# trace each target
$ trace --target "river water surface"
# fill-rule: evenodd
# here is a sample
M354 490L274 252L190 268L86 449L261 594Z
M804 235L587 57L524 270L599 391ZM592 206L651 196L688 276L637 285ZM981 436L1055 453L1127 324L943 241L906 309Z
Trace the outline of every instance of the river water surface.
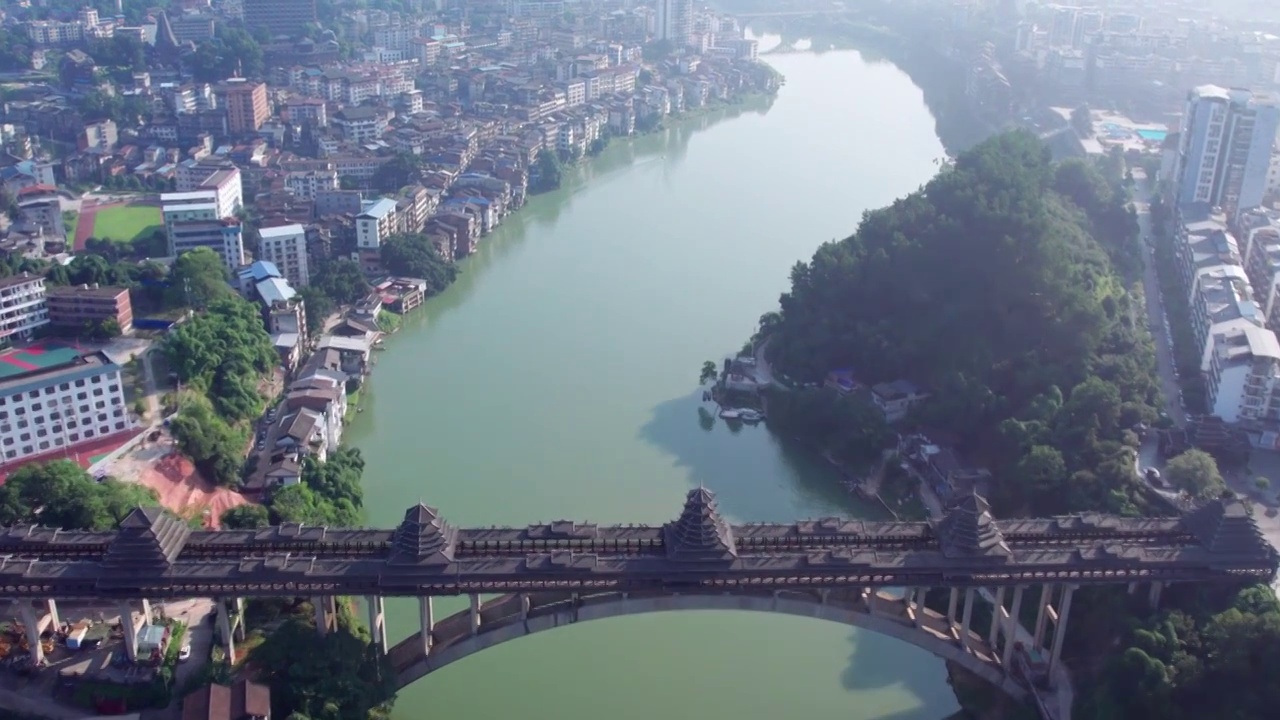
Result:
M788 79L776 100L696 118L633 142L617 142L588 166L567 174L564 190L537 198L488 238L455 285L411 318L380 355L348 438L366 456L365 493L369 524L390 527L418 500L437 506L448 521L464 525L521 524L559 519L659 523L677 516L687 490L703 483L718 494L723 512L737 522L866 513L850 501L828 468L757 427L738 430L700 420L699 365L737 349L787 286L789 268L825 241L852 233L863 211L889 203L927 181L943 151L920 91L893 65L867 63L855 52L791 53L769 59ZM396 718L448 717L452 720L718 718L839 717L843 720L935 720L957 709L941 660L898 641L816 620L766 614L695 612L640 616L571 626L489 649L425 678L400 693ZM414 632L417 603L389 603L392 643ZM463 606L440 601L437 615Z

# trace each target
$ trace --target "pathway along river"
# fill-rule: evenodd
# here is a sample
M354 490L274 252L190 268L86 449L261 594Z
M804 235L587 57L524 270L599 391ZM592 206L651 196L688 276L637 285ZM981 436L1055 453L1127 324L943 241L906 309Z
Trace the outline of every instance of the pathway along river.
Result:
M860 515L828 468L758 427L735 430L699 419L701 362L737 350L788 284L788 269L826 240L850 234L865 209L886 205L927 181L943 153L920 90L892 64L866 62L854 51L771 57L788 82L774 101L686 121L660 134L616 144L588 166L567 175L562 191L538 197L486 240L454 286L405 323L378 361L349 438L366 456L365 495L369 523L391 527L419 499L434 505L453 523L473 525L512 524L567 518L600 522L663 522L677 515L687 490L701 483L718 493L723 511L735 521L785 520L842 513ZM678 718L840 717L844 720L935 720L957 709L940 660L895 640L816 620L765 614L694 612L631 617L564 628L487 650L419 681L399 694L397 719L489 720L506 717L566 720ZM416 603L390 604L392 642L413 632ZM462 605L439 601L437 614Z

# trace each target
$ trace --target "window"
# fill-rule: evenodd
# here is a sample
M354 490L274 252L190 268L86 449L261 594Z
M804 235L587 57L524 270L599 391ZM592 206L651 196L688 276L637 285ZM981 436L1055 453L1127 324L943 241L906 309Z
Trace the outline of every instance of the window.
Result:
M68 436L68 440L73 443L79 441L80 437L79 433L72 433Z
M44 437L48 436L48 431L43 428L38 428L36 432L36 437Z
M43 390L44 395L51 395L55 392L55 388L51 386L47 386Z
M86 392L80 392L76 394L76 399L81 400L85 400L88 396Z
M30 433L23 433L18 437L22 441L27 441L31 440L31 436Z
M95 431L91 428L85 430L84 435L87 439L95 436Z
M93 376L90 380L92 384L97 384L101 383L103 377L99 376Z
M98 401L94 404L96 409L101 409L105 407L105 402L103 401Z
M22 454L33 454L34 450L33 446L27 445L22 448Z
M5 455L6 459L12 459L16 457L16 452L12 450L10 450L5 452Z
M43 441L39 443L39 449L46 450L50 448L50 441Z
M21 406L15 408L15 415L22 416L26 414L26 408Z
M75 381L75 387L85 387L85 383L86 384L84 379L79 379Z
M113 411L113 416L116 417L122 417L123 415L123 410L117 408L117 409Z
M41 410L43 406L41 402L34 402L36 403L32 403L31 408L33 410Z
M103 395L104 392L102 388L97 388L93 390L93 394L95 397L99 397Z
M59 384L58 389L62 391L66 391L70 389L70 384L64 382L64 383Z
M100 422L105 422L108 418L107 414L105 413L99 413L97 416L97 420Z
M79 406L79 412L81 413L85 413L89 412L89 406L86 404Z
M120 386L116 384L113 384L108 387L109 391L115 393L113 392L117 392L120 390Z
M122 420L121 422L119 422L115 423L115 429L117 430L121 430L125 429L126 425Z
M20 429L27 428L30 424L25 420L19 420L17 423L17 427Z

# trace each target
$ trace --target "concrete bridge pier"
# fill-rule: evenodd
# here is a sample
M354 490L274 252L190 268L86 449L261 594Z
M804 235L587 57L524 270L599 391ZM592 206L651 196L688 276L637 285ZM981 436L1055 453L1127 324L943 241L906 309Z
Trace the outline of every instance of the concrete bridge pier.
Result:
M1164 581L1153 581L1150 587L1148 597L1148 603L1153 610L1158 608L1162 592L1164 585Z
M924 612L924 608L923 604L927 590L924 588L916 587L910 589L907 598L908 617L912 621L914 626L918 629L922 627Z
M235 656L235 646L236 638L226 600L218 597L215 601L216 609L216 619L219 635L223 642L229 664L234 664Z
M238 597L233 600L235 607L235 614L232 631L237 641L244 641L246 637L245 606L245 602L244 598Z
M988 639L988 644L993 651L997 651L1001 628L1003 623L1005 586L1001 586L997 590L993 607L993 611L990 629Z
M469 612L470 630L470 634L473 636L477 635L481 626L480 603L480 596L475 593L470 596L470 608Z
M19 601L20 613L30 650L30 654L36 665L42 664L44 660L43 649L41 643L40 619L36 612L34 607L29 600Z
M312 601L315 614L315 622L318 632L322 637L337 628L336 598L332 596L313 596Z
M1005 629L1005 644L1001 660L1002 665L1008 672L1012 658L1012 652L1015 645L1020 621L1019 617L1021 603L1026 586L1015 586L1012 604L1008 617L1002 621L1008 623Z
M382 596L367 596L366 601L368 606L371 641L382 653L386 653L389 649L385 616L384 602Z
M134 619L132 607L129 601L123 600L118 603L120 614L120 621L124 638L127 655L131 661L136 662L138 658L137 653L137 639L138 625ZM142 599L142 623L144 627L149 627L152 622L151 608L148 600Z
M531 609L531 601L529 596L526 592L519 595L520 609L520 618L522 622L527 622L529 617L529 613ZM626 600L626 595L624 592L623 596Z
M54 599L51 598L46 600L47 611L51 620L52 628L55 631L59 630L61 626L57 605Z
M419 597L420 620L421 634L423 646L422 650L424 656L429 656L432 644L432 633L434 629L434 617L432 598L428 596L426 597Z
M1053 677L1060 659L1061 650L1065 637L1069 612L1074 591L1077 586L1073 584L1065 584L1063 590L1062 597L1057 619L1055 623L1055 634L1049 668L1049 676Z
M955 624L959 596L959 592L958 588L952 587L950 590L950 595L947 613L947 617L948 627L952 629Z
M1036 648L1044 648L1044 635L1046 627L1047 614L1054 591L1054 586L1051 582L1042 586L1036 622L1033 635L1033 641Z
M965 590L963 614L960 632L960 639L962 647L967 650L971 649L970 626L975 592L974 588L970 587Z

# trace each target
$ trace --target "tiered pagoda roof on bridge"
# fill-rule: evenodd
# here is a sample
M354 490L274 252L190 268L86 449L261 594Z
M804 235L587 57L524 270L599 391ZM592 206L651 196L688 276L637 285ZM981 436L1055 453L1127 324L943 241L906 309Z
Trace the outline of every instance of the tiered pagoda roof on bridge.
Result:
M1054 578L1061 582L1224 581L1274 578L1278 559L1239 500L1218 500L1180 518L1126 518L1089 514L1056 518L995 520L986 501L976 494L964 495L940 520L924 522L841 519L731 526L721 514L713 493L702 487L691 490L677 519L662 525L601 525L564 520L515 528L458 528L444 521L436 510L422 503L409 509L395 529L351 529L290 525L249 530L193 531L183 521L156 508L134 510L115 532L64 531L38 527L0 528L0 595L15 597L177 597L197 595L367 594L400 595L560 591L730 591L736 587L918 586L1020 584Z

